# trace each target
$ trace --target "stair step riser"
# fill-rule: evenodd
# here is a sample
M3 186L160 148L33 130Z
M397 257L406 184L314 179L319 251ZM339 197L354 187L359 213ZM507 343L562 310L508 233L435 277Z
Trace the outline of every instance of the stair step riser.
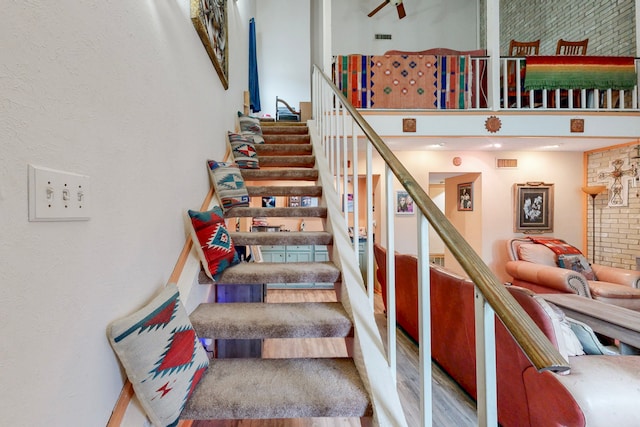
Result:
M305 144L258 144L254 146L259 157L273 155L271 156L294 155L311 155L313 151L311 145Z
M310 135L275 135L263 134L264 143L267 144L310 144Z
M273 134L282 135L308 135L308 127L304 125L294 126L276 126L272 125L264 126L263 124L262 129L263 135L275 135Z

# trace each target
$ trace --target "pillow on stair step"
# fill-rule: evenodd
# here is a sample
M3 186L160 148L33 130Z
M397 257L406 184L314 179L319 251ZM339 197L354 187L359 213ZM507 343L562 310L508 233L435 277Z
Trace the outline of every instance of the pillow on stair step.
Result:
M111 323L107 331L110 342L122 364L140 402L148 417L155 426L172 426L177 424L186 402L208 367L209 361L205 351L198 339L187 314L180 300L178 288L173 284L169 284L144 307L130 315Z
M217 206L211 210L203 212L188 210L191 227L191 235L203 267L204 271L210 279L215 280L227 268L240 262L239 258L229 232L226 228L222 210Z
M242 169L259 169L259 162L257 153L252 139L236 133L228 132L227 137L235 163Z
M219 162L212 160L208 160L207 163L211 180L214 187L216 196L220 202L220 204L225 211L234 207L249 206L249 196L240 170L238 166L234 164L223 162Z
M245 115L238 111L238 125L241 134L248 137L252 139L254 143L259 144L264 143L263 135L259 119Z

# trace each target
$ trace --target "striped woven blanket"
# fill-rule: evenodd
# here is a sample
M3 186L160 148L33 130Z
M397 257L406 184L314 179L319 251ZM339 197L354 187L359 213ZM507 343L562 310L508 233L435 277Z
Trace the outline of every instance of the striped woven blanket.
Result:
M621 89L626 90L634 88L637 83L634 57L584 56L530 56L526 58L525 81L524 85L526 90L547 89Z

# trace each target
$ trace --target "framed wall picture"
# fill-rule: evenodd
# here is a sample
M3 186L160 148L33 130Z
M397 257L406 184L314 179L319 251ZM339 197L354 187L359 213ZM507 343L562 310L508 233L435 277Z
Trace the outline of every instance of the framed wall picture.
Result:
M227 24L227 0L191 0L190 6L191 20L206 50L221 81L224 88L228 90L228 42L227 33L228 29Z
M473 211L473 185L472 181L467 183L461 183L457 185L458 201L458 211Z
M525 233L548 233L553 232L553 205L554 201L553 184L549 184L541 182L530 182L514 185L514 231Z
M304 207L317 207L318 205L318 199L315 197L306 196L302 196L301 199L301 206Z
M271 208L272 207L276 207L276 197L274 196L265 196L263 197L262 198L262 207L267 207Z
M300 207L301 205L300 196L290 196L288 202L288 206L291 207Z
M396 215L413 215L414 211L414 205L412 199L406 191L400 190L402 191L396 191Z

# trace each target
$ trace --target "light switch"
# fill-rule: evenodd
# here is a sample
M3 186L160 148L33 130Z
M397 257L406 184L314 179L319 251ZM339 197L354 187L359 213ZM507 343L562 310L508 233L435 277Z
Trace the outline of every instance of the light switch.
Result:
M89 203L90 199L90 176L69 172L60 171L33 165L29 165L28 172L29 206L29 221L81 221L90 219Z

